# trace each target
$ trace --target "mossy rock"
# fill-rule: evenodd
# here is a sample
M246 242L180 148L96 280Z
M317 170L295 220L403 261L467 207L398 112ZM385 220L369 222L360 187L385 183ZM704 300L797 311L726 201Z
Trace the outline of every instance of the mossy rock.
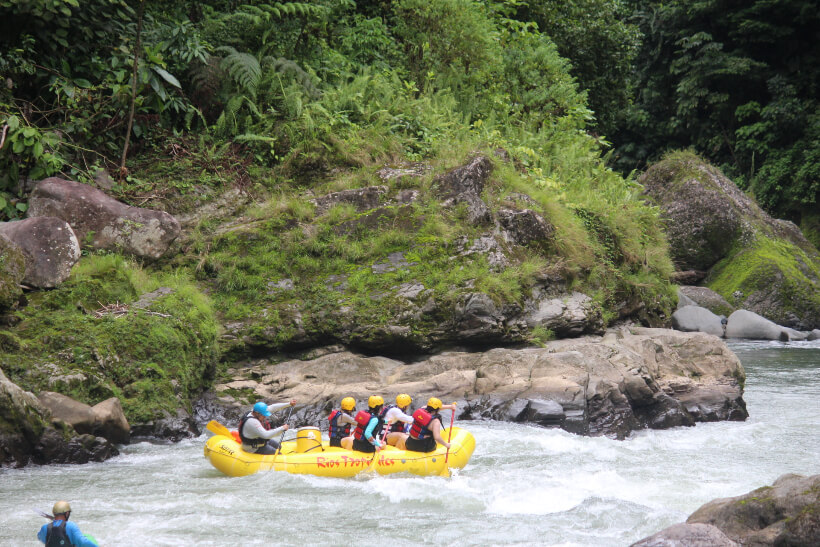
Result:
M7 309L14 305L22 294L22 290L19 285L25 274L25 259L23 253L19 248L4 237L0 235L0 311Z
M820 264L796 245L786 241L759 236L750 246L740 248L716 265L707 279L708 286L725 297L734 307L755 312L778 324L802 330L810 330L820 325Z
M113 396L119 397L128 420L132 423L146 422L189 406L211 383L215 376L218 357L216 320L210 302L191 281L177 274L148 273L120 256L90 256L80 261L67 282L55 290L31 294L30 305L19 312L22 321L10 330L5 339L16 341L0 358L0 363L11 379L29 391L53 390L92 405ZM142 294L155 290L160 286L168 287L144 308L128 307Z

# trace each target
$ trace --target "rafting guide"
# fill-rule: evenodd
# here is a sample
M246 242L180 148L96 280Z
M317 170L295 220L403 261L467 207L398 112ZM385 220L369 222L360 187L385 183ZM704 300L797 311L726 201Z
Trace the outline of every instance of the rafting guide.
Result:
M292 408L296 403L295 399L288 402L268 405L261 401L256 403L251 410L241 418L238 427L238 433L241 440L242 449L248 452L265 455L270 454L275 454L281 444L272 438L287 431L289 427L287 423L277 428L272 428L267 419L276 411L289 406Z
M73 522L69 522L69 518L71 513L71 507L67 501L59 501L54 504L52 511L53 516L46 513L39 513L43 516L52 519L52 522L42 525L36 537L48 547L60 547L64 546L85 547L99 547L97 542L91 537L82 533L77 525Z

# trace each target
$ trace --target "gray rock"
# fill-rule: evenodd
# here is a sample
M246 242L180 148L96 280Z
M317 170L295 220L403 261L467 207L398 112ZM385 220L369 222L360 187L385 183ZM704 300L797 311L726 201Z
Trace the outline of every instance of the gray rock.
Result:
M53 418L63 421L72 426L78 433L85 434L91 434L95 432L96 416L90 405L82 403L62 394L55 392L45 391L38 394L38 399L44 406L50 410Z
M31 393L23 390L7 378L0 369L0 466L22 467L32 463L38 464L57 463L86 463L90 461L102 461L118 454L116 448L109 442L102 438L87 434L79 435L70 425L60 420L52 422L52 413Z
M69 224L63 220L49 216L38 217L24 220L0 223L0 233L17 246L22 252L25 258L25 273L22 283L39 288L53 288L59 285L69 277L71 270L82 254L78 240Z
M546 247L553 243L555 228L538 213L528 209L522 211L509 209L500 209L497 214L498 221L503 230L507 240L517 245L526 246L531 244Z
M808 334L807 339L807 340L812 341L820 339L820 329L814 329Z
M633 544L629 547L739 547L738 543L730 539L718 528L712 525L695 523L696 524L678 523Z
M729 316L726 331L726 338L733 338L788 341L791 338L787 329L753 312L746 310L737 310Z
M543 296L528 306L529 312L525 314L524 319L529 328L541 327L551 331L562 337L572 337L587 333L599 333L604 329L600 312L590 297L578 292L574 292L570 294L555 297Z
M462 203L466 205L468 220L471 224L477 225L489 223L493 218L488 206L481 200L481 195L492 170L492 163L487 157L479 156L474 158L466 165L457 168L437 177L434 181L438 195L442 198L444 207L450 207Z
M120 400L116 397L112 397L91 407L95 417L95 426L94 430L96 435L101 436L114 443L123 444L128 444L130 441L130 426L125 416Z
M90 245L97 249L115 250L145 258L156 259L163 256L180 233L180 224L173 216L165 212L129 206L117 201L100 190L84 184L52 177L39 182L30 196L28 214L29 218L40 217L58 217L70 225L81 245Z
M820 475L806 476L787 474L778 478L772 486L763 487L740 496L714 500L702 506L687 519L688 524L702 523L716 526L730 538L742 545L757 546L816 546L820 533Z
M677 292L678 298L678 302L677 309L680 309L686 306L696 306L697 304L696 302L681 291L681 287L678 287Z
M346 203L355 206L356 210L360 212L377 208L382 198L388 191L387 186L372 186L364 188L345 190L328 194L313 200L316 205L317 210L317 214L322 214L337 204Z
M697 305L707 309L717 315L723 315L727 316L736 310L719 294L706 287L694 286L682 286L678 288L679 293L689 298Z
M465 236L456 240L455 245L458 250L459 256L464 256L479 255L485 257L490 267L494 271L501 271L509 266L510 262L507 258L505 250L493 234L484 234L471 241Z
M672 327L678 330L686 332L702 332L721 337L725 336L721 318L704 307L688 305L681 308L675 311L671 318Z

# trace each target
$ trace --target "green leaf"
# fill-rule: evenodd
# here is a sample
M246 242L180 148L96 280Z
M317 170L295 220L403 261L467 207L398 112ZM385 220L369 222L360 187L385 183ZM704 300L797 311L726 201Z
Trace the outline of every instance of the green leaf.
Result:
M177 88L181 88L181 85L177 79L171 74L164 69L160 67L154 66L153 70L158 74L166 81Z
M27 211L28 207L28 203L18 202L15 207L18 211L23 212Z
M3 195L0 195L0 210L5 209L7 202Z
M35 142L33 146L32 153L35 159L40 157L43 153L43 147L42 142L38 141L36 142Z
M74 84L79 87L86 89L93 87L90 81L81 78L79 79L74 80Z

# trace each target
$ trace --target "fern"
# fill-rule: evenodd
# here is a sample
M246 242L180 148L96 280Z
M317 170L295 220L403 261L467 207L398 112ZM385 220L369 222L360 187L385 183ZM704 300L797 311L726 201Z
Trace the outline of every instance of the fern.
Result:
M242 5L234 15L241 18L245 19L255 25L261 25L266 23L273 19L281 19L287 16L318 17L322 15L326 12L327 8L323 6L319 6L303 3L294 2L280 3L277 2L272 4L263 4L256 6Z
M253 54L241 52L230 46L223 46L216 49L216 51L227 53L220 63L220 68L226 71L235 83L239 85L244 91L253 96L255 96L258 85L261 78L262 72L261 66L258 59Z

